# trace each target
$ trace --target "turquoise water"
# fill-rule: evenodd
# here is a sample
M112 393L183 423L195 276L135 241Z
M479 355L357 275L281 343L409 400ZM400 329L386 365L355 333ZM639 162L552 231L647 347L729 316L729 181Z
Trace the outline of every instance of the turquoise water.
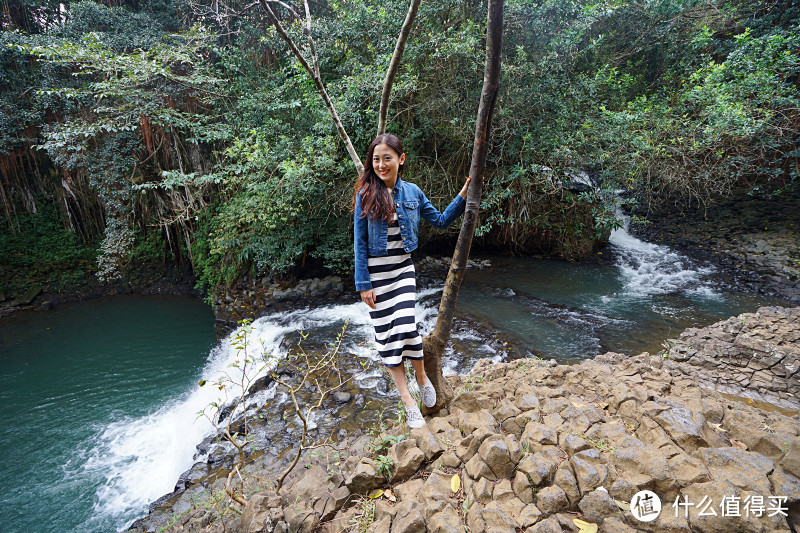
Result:
M206 362L210 350L215 344L213 312L196 298L119 296L64 305L47 312L19 314L0 323L0 414L2 465L0 472L0 498L2 502L3 530L10 532L114 531L125 525L127 502L113 501L114 484L140 481L111 479L125 462L134 463L139 450L133 449L126 455L113 450L115 436L108 433L109 429L154 413L192 387Z
M217 387L197 387L198 380L215 380L241 357L227 340L215 341L213 312L199 300L185 298L121 296L61 306L46 312L20 314L0 322L0 422L4 430L0 439L0 492L4 532L116 532L146 513L149 503L172 491L179 475L193 465L196 446L213 428L197 413L219 397ZM478 357L498 359L530 353L569 363L611 350L629 354L658 350L665 339L677 336L685 327L699 327L765 305L793 305L789 302L719 288L713 267L696 264L668 249L616 233L605 252L614 258L608 264L594 265L542 259L494 258L491 270L468 270L458 299L458 325L445 364L446 372L467 371ZM366 307L353 294L351 303L276 313L253 322L251 348L274 354L284 351L286 338L303 329L319 344L332 341L347 320L349 325L343 353L376 358L369 341L374 337ZM417 316L422 334L433 328L444 272L427 273L418 293ZM390 394L379 366L357 383L366 397L379 399Z
M653 353L661 350L664 340L677 337L687 327L702 327L744 312L753 312L765 305L797 305L782 299L727 290L715 289L706 276L698 276L679 289L662 287L633 277L621 276L618 265L590 265L556 260L494 257L492 269L468 271L459 295L458 308L483 322L492 323L518 345L525 347L531 353L564 362L574 362L608 351L636 354L646 351Z

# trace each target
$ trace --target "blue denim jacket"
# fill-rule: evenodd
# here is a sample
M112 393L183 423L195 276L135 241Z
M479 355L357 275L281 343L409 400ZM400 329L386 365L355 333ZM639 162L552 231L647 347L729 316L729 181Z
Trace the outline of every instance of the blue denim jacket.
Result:
M403 181L398 176L396 184L392 191L404 250L409 253L418 247L418 228L421 217L438 229L446 229L464 212L466 201L457 195L444 212L440 213L416 185ZM384 220L377 220L363 215L361 202L362 192L359 192L356 198L354 216L355 282L357 291L373 289L367 267L367 256L387 256L387 233L388 223Z

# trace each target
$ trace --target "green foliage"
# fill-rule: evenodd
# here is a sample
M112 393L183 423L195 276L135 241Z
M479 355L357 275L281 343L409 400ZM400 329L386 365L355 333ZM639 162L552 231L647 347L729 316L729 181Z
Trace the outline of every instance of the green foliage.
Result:
M99 228L104 235L99 264L102 275L112 278L142 240L142 228L160 227L175 259L190 258L202 286L211 292L248 272L257 275L291 272L312 262L342 273L352 269L350 198L355 175L351 162L310 79L257 7L214 28L189 27L189 15L217 5L197 0L190 6L159 0L110 7L89 0L65 5L28 0L20 6L36 6L37 18L12 9L0 40L0 155L11 169L37 143L50 159L25 163L46 178L16 181L2 175L14 206L24 206L24 190L41 191L47 200L62 205L61 174L68 173L79 209L68 212L75 227ZM623 3L616 0L512 1L506 3L501 93L494 118L479 236L484 244L518 252L552 253L573 258L585 256L616 226L614 190L628 189L640 204L707 205L742 188L755 193L776 193L797 185L800 9L791 2L668 0ZM394 85L388 130L402 138L410 161L404 177L420 186L437 206L444 207L459 189L468 170L484 60L485 6L479 2L445 1L422 4ZM310 5L322 79L358 151L364 151L374 135L380 89L407 4L357 0ZM563 185L582 171L600 179L601 191L580 193ZM289 34L308 52L301 24L279 8ZM422 241L442 236L423 227ZM102 217L90 225L84 218Z
M79 287L86 283L93 270L93 259L97 249L93 246L82 243L74 233L61 226L59 215L54 206L42 201L43 209L35 214L21 216L15 219L16 235L6 230L0 233L0 293L10 296L20 294L33 285L43 285L53 292L61 290Z
M375 459L375 463L377 468L377 472L387 479L391 477L394 466L393 460L389 457L385 455L378 455Z

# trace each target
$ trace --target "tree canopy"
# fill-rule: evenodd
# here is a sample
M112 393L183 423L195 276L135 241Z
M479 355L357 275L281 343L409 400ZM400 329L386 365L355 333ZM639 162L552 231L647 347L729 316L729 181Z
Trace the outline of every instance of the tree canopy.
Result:
M264 12L248 3L158 0L56 2L26 0L3 3L0 96L0 195L7 232L0 240L0 252L16 257L33 218L45 215L84 245L97 248L97 274L111 280L141 257L188 263L210 291L250 273L258 276L290 272L310 262L338 272L349 272L352 261L350 208L354 175L352 162L312 82ZM644 206L707 206L730 194L776 194L797 184L800 7L793 2L667 0L626 2L586 0L509 0L506 5L501 86L490 140L478 244L512 251L580 257L614 225L614 191L623 189ZM421 4L394 83L386 130L402 138L410 161L407 176L436 202L445 203L457 192L469 167L474 119L482 85L486 6L481 1L441 0ZM382 84L408 6L404 2L328 1L309 3L320 74L356 149L364 151L374 136ZM303 47L305 20L272 3L281 25ZM600 184L600 190L580 192L562 185L581 172Z

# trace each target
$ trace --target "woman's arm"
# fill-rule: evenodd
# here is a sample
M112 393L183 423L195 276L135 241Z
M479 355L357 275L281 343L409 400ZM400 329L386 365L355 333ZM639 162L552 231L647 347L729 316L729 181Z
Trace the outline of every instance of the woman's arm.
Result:
M443 213L440 213L420 190L421 211L420 212L421 217L438 229L444 230L451 225L458 217L462 215L465 209L467 189L470 181L468 176L465 183L460 192L453 200Z
M368 245L368 220L366 216L362 216L361 193L359 193L356 198L354 213L354 241L355 269L354 273L356 289L362 293L362 299L364 299L363 291L368 291L372 292L372 286L367 267ZM374 302L374 294L372 298Z

